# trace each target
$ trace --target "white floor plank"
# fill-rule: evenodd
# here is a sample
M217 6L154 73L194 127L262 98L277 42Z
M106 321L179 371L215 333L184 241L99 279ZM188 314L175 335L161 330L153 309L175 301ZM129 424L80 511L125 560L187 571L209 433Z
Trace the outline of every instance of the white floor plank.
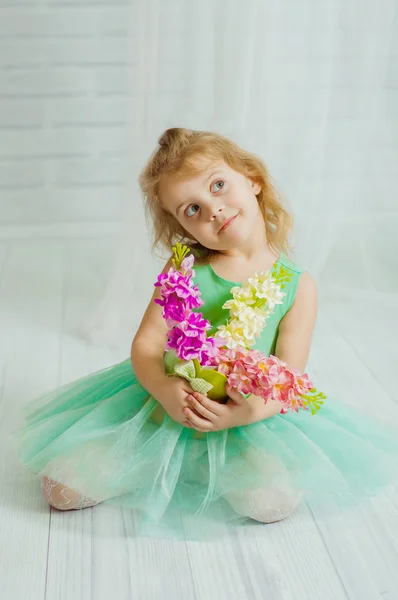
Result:
M131 511L124 511L124 515L129 556L131 591L131 599L139 598L143 600L155 600L161 597L169 600L183 600L187 598L203 598L198 596L187 549L187 544L186 540L161 539L137 537L136 532L136 515Z
M346 600L348 596L313 517L306 504L304 502L288 520L266 526L248 526L238 531L236 548L241 554L252 584L256 591L256 598L263 598L262 593L267 590L266 597L287 600Z
M391 551L391 544L386 536L381 534L380 528L376 529L371 525L375 518L372 510L357 510L349 516L345 513L341 517L329 520L322 518L318 520L318 525L337 571L350 599L372 600L379 597L395 599L398 586L397 566L398 562L396 553ZM316 517L316 508L314 512Z
M398 496L392 488L388 497L383 493L369 504L329 520L322 517L317 518L319 512L316 506L311 507L316 518L318 526L332 559L350 598L354 599L369 600L380 597L395 598L398 587L398 555L396 551L396 540L398 533ZM393 398L368 368L358 353L356 340L346 341L339 332L340 326L345 337L349 331L347 322L328 322L321 314L311 356L311 370L316 373L317 380L322 381L323 390L327 393L355 406L376 417L382 418L387 423L398 423L397 415L398 411Z
M65 600L72 597L76 600L85 600L90 597L100 600L115 597L129 600L130 592L128 551L123 518L120 510L100 506L93 509L63 513L52 509L51 516L51 534L49 542L48 575L48 590L46 600ZM64 305L61 329L60 383L74 380L93 371L103 368L117 361L116 357L110 350L90 347L79 336L81 326L90 310L98 301L107 276L108 243L89 240L66 242L63 268L64 276Z
M397 345L398 329L398 294L381 297L375 303L375 308L370 316L369 311L369 305L359 303L355 303L355 315L351 304L348 308L343 299L334 297L331 305L330 299L324 309L325 314L343 339L350 347L378 382L389 394L398 407L398 395L396 389L395 378L390 375L396 371L398 364L398 349Z
M308 370L316 382L321 382L323 391L332 397L334 396L346 403L359 408L372 415L389 423L397 424L398 413L395 394L386 380L369 368L369 363L360 356L364 346L361 340L357 341L348 334L349 326L346 322L340 323L332 321L327 312L321 311L319 316L315 333L308 366ZM372 351L368 349L369 359L374 364L379 365L383 360L383 356L378 357L378 348ZM390 371L388 379L393 379L390 374L395 371ZM349 335L349 341L345 338Z
M0 431L0 520L1 540L0 577L2 598L44 599L46 580L47 555L49 531L49 509L41 495L37 478L22 470L19 465L11 439L11 434L20 424L19 408L31 398L58 384L59 327L62 293L61 259L62 246L58 243L23 243L10 246L10 253L0 282L2 349L2 354L5 364Z
M46 595L45 600L66 600L72 598L80 599L97 598L92 592L94 571L92 561L92 515L89 510L81 511L62 512L51 509L50 530L48 549L48 561Z

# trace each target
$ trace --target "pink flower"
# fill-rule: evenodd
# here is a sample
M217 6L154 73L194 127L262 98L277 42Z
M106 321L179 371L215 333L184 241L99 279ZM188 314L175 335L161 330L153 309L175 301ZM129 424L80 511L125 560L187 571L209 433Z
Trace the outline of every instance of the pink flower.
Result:
M263 364L268 363L268 360L266 356L262 353L256 350L252 350L252 351L246 353L245 358L245 362L248 366L250 365L254 367L256 366L263 361L265 363Z
M272 355L268 357L259 351L240 348L233 349L219 348L217 355L211 359L213 364L217 369L228 377L229 385L237 389L242 393L250 393L263 398L265 402L269 400L277 400L283 403L282 414L290 410L297 412L301 408L309 410L304 404L302 395L312 389L312 384L306 375L301 375L297 369L290 368L287 363Z
M267 377L268 384L272 389L272 397L276 400L278 400L285 403L288 399L288 395L289 391L294 385L294 377L289 370L274 363L269 369Z
M186 332L186 335L191 336L197 335L197 332L204 332L212 327L209 322L203 318L202 314L193 312L186 311L185 319L178 325L182 330Z
M204 343L200 357L198 357L199 362L204 366L211 366L212 364L213 357L217 354L218 350L214 337L208 337Z
M313 387L313 384L309 379L307 374L300 374L298 370L297 373L294 373L294 386L296 390L299 394L305 394L310 391Z
M192 285L192 279L185 277L178 271L171 267L167 273L161 273L158 277L155 287L161 287L161 299L155 299L155 302L161 306L167 306L169 296L173 295L183 300L186 309L191 309L198 308L204 303L200 297L200 292L197 286ZM167 318L167 313L164 317Z
M206 331L210 326L209 322L203 318L200 313L188 313L186 319L168 332L168 341L166 349L173 349L176 353L178 357L184 360L190 360L197 358L202 365L206 365L211 364L212 358L217 352L217 347L215 343L214 338L206 336Z
M203 346L206 341L206 333L197 331L193 335L192 331L183 331L180 327L176 327L168 332L168 341L166 349L174 349L178 357L184 360L191 360L198 357L199 360L203 351Z
M222 346L224 344L224 340L221 338L215 338L216 344L220 346L219 350L217 354L214 358L214 366L220 367L222 364L224 369L227 368L231 369L234 363L239 360L243 360L249 351L243 348L239 347L232 349L227 348Z
M174 295L169 295L165 300L161 300L155 299L155 302L163 307L163 316L166 321L168 327L172 327L176 324L181 322L185 320L188 312L185 306L183 301Z
M224 364L220 364L217 369L220 372L226 376L227 376L230 374L231 370L228 365ZM214 361L211 357L210 360L210 366L214 366Z
M303 400L300 396L296 394L294 389L290 389L288 400L281 410L281 414L286 414L290 408L293 412L297 412L301 409L308 410L308 407L303 404Z
M243 371L239 372L233 372L229 374L228 378L228 382L231 387L236 388L240 392L244 394L252 393L253 388L253 384L251 378Z
M185 257L181 263L181 267L180 269L183 274L186 278L191 279L195 276L195 272L192 268L195 260L193 254L189 254L189 255Z

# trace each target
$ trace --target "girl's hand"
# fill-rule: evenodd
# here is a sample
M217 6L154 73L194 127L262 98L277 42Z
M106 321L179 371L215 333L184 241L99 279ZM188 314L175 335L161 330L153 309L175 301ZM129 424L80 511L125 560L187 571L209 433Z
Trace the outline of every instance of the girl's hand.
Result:
M210 399L206 396L197 392L190 394L187 399L189 406L183 410L185 416L189 424L196 430L202 432L220 431L234 427L250 424L251 408L244 396L235 389L227 385L227 392L230 400L224 405Z
M183 411L189 405L188 396L193 393L193 390L187 381L179 377L165 377L159 389L159 391L155 390L154 396L171 418L176 422L186 427L192 427Z

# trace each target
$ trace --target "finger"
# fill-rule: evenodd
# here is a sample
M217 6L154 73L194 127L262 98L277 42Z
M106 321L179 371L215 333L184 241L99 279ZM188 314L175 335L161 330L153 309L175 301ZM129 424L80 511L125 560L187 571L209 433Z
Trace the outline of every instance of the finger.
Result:
M223 409L223 405L217 402L210 399L206 396L198 392L194 392L191 396L205 408L209 412L218 417L222 415Z
M194 430L200 432L208 432L207 428L206 430L194 425L191 422L189 426L189 427Z
M188 399L190 406L191 409L194 409L194 412L199 414L199 416L202 416L209 420L213 422L218 418L217 415L208 410L202 403L193 396L189 396Z
M210 431L212 428L212 422L196 415L190 408L185 408L184 413L189 421L192 424L194 428L200 428L200 430L205 431Z
M182 387L183 391L185 391L187 395L194 393L194 391L192 387L190 386L188 382L184 382L184 385Z
M231 387L228 385L226 389L228 395L230 399L232 399L235 403L239 404L243 404L246 401L244 395L236 389Z
M203 433L208 433L211 431L215 431L214 429L204 428L201 427L196 425L191 424L191 428L195 431Z

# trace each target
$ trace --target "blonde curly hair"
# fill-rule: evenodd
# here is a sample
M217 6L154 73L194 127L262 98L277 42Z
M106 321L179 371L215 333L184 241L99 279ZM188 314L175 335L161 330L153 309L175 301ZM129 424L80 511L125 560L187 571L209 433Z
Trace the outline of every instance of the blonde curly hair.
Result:
M293 219L283 206L280 196L272 182L266 166L260 158L244 150L232 141L216 133L178 128L166 129L159 139L159 146L153 153L140 176L139 181L145 200L146 211L153 225L153 249L162 247L170 251L176 242L180 242L190 247L199 259L206 262L217 252L204 247L191 237L176 219L162 205L158 196L159 184L167 174L178 173L184 176L190 176L200 173L212 161L223 161L232 169L259 184L261 189L257 196L258 203L264 219L267 239L271 247L280 252L290 253L289 235L292 227Z

